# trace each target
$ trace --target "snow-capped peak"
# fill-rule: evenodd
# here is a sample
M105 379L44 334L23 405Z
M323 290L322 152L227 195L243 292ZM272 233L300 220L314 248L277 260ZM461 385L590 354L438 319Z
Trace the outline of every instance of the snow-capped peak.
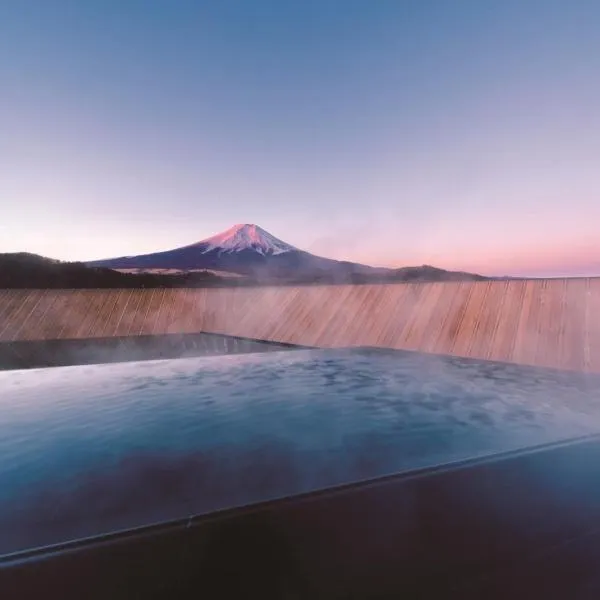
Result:
M214 251L227 252L239 252L245 250L252 250L260 254L267 255L280 254L298 249L280 240L258 226L253 224L238 224L221 233L201 241L196 245L204 247L203 253Z

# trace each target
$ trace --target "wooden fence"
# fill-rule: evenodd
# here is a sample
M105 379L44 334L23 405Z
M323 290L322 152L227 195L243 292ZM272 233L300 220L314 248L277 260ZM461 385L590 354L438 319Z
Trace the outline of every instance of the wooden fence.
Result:
M423 283L408 284L195 289L109 290L0 290L0 341L86 338L151 334L209 332L319 347L376 346L579 370L600 372L600 279L574 279Z

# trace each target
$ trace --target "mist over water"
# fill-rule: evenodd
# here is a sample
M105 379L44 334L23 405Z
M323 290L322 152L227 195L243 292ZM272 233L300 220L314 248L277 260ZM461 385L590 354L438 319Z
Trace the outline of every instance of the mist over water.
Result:
M596 376L376 349L313 350L0 372L0 456L0 553L256 502L417 468L534 445L600 431L600 378Z

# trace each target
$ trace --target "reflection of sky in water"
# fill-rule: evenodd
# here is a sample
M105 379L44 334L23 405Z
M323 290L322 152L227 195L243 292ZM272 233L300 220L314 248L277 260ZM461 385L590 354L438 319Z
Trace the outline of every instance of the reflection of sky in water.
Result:
M4 372L0 373L0 552L23 548L286 495L424 466L600 431L600 381L597 377L380 350L317 350L305 351Z

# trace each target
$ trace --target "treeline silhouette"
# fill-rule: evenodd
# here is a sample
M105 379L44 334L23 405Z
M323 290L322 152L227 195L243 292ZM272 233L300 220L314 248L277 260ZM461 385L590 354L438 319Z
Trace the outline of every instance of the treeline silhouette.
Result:
M0 288L55 289L88 288L162 288L224 285L229 281L210 272L202 272L179 274L124 273L106 268L89 267L79 262L65 262L55 261L38 255L26 253L16 253L12 254L0 254Z

